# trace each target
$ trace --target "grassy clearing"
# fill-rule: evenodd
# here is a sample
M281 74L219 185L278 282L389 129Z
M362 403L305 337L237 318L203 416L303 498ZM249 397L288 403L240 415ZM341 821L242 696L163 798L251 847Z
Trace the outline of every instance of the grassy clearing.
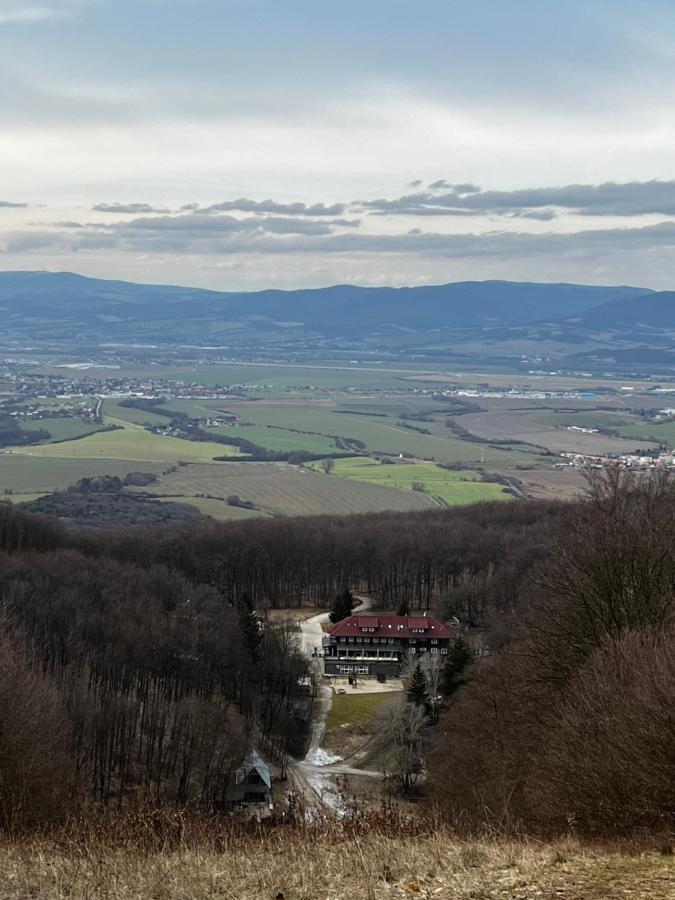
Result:
M4 845L0 854L0 876L3 900L24 900L29 897L57 900L206 900L213 897L228 900L376 900L417 897L444 900L617 900L673 900L673 861L652 852L629 855L607 848L590 849L574 842L536 843L489 840L459 841L443 830L400 836L370 832L347 835L289 828L229 837L224 827L221 840L192 845L184 838L178 846L144 852L131 845L107 847L99 841L75 843L28 839Z
M632 416L594 410L566 413L559 413L555 412L532 415L531 420L540 424L552 426L577 426L591 428L614 428L627 425L634 420Z
M332 705L326 721L326 732L346 725L364 725L373 717L384 701L392 699L392 693L387 692L365 694L360 695L334 695L332 699Z
M459 505L485 500L510 499L510 495L505 493L501 485L480 482L475 474L470 472L454 472L442 469L433 463L411 463L383 464L370 458L335 459L334 475L351 479L373 483L405 490L412 490L415 483L424 485L425 492L441 498L449 505Z
M216 427L204 429L209 432L248 440L271 451L286 451L301 450L317 454L328 454L335 453L337 449L334 440L320 435L303 434L286 430L278 427L258 426L240 426L236 427Z
M43 458L99 459L122 459L137 462L199 462L210 461L226 452L230 455L238 455L237 448L225 448L220 444L205 442L196 442L158 435L147 431L142 427L110 418L105 422L122 426L119 430L94 434L75 441L59 444L32 445L15 449L15 453Z

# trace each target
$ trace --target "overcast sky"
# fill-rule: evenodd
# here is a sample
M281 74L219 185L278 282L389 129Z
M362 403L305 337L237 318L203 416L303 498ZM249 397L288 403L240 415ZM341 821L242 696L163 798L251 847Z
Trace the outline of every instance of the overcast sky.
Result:
M333 283L408 284L489 278L641 285L672 289L675 284L675 3L667 0L230 0L0 0L0 269L67 269L95 276L193 284L225 289L313 286Z

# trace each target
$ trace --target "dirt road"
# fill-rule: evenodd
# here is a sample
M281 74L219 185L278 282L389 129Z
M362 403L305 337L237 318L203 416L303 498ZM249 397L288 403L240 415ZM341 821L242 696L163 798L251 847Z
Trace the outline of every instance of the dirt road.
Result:
M331 707L333 691L323 678L323 659L312 654L321 650L324 633L322 626L330 619L326 611L301 622L300 644L303 651L309 659L317 681L320 685L315 705L309 748L303 760L294 760L289 764L288 771L296 790L303 795L305 807L321 805L328 806L338 812L342 811L344 805L336 782L339 777L347 775L383 778L382 773L371 770L362 770L343 764L341 758L329 753L320 747L325 732L326 720ZM371 608L373 602L369 597L354 595L359 604L354 611L363 612Z

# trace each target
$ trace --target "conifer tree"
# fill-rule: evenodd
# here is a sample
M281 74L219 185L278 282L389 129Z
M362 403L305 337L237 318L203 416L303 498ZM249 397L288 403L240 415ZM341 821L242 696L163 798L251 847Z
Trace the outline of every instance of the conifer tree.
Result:
M429 703L429 696L426 678L421 668L420 662L418 662L412 674L408 688L407 693L408 700L415 705L426 708Z
M448 696L452 695L456 690L464 684L465 678L465 671L467 667L473 660L473 652L470 646L462 637L458 637L450 648L444 669L443 686L443 692Z

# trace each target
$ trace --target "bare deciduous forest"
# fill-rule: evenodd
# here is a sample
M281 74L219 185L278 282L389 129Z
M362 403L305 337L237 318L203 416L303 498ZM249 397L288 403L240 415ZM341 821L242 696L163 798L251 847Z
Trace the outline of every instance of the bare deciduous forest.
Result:
M206 811L218 809L227 775L253 741L284 768L288 754L302 754L311 711L304 660L288 627L261 620L264 609L330 604L345 587L369 593L381 608L430 609L443 618L458 616L468 636L479 635L483 653L451 691L427 730L424 803L454 827L471 832L486 827L517 832L604 834L672 826L673 711L673 609L675 566L675 488L666 478L641 479L619 472L592 483L587 498L575 504L541 503L488 504L420 513L272 520L91 533L73 531L5 505L0 507L1 676L0 681L2 816L5 826L31 826L98 806L175 805Z

